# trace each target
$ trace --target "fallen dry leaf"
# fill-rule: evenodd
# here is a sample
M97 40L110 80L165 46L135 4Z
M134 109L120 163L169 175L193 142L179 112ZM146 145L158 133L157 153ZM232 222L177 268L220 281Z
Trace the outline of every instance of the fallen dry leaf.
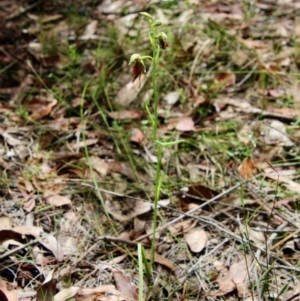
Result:
M236 286L238 293L238 298L242 298L249 295L249 291L246 285L245 281L248 274L249 262L246 261L250 261L250 257L246 257L246 260L244 257L242 260L231 265L229 271L233 282Z
M128 111L125 110L121 111L109 112L107 113L110 118L118 120L133 119L137 119L141 118L142 114L140 112L134 111Z
M38 239L41 244L46 248L52 252L59 261L63 260L63 254L62 249L56 238L53 235L45 233L41 227L29 226L18 226L11 229L14 231L23 235L31 235Z
M300 184L290 179L285 175L284 174L284 170L279 170L275 171L274 169L270 168L264 168L263 171L264 176L274 180L279 182L277 183L281 183L290 191L300 194Z
M250 260L250 257L245 258L235 263L230 266L229 270L219 262L215 262L216 268L220 274L217 278L217 282L219 287L217 291L211 293L210 296L221 296L233 291L235 288L238 290L239 298L244 297L249 295L248 289L245 285L245 281L248 274L248 265L246 261Z
M236 77L235 74L231 73L220 73L215 76L215 81L226 87L234 85L236 81Z
M32 248L32 252L33 258L34 260L37 265L41 265L43 264L45 259L43 250L37 246L35 246Z
M78 293L78 295L83 296L87 296L92 294L103 293L112 294L110 293L117 294L121 295L120 294L116 289L114 285L103 285L92 288L79 288Z
M129 200L125 198L124 200L107 200L105 203L106 208L107 212L113 216L116 220L123 221L127 221L137 216L145 213L150 211L153 205L149 202L145 202L140 200L133 200L131 199Z
M144 140L144 136L143 132L139 129L138 128L134 128L131 133L130 141L133 142L140 144Z
M287 107L281 108L267 107L266 111L268 112L275 117L286 119L290 119L292 120L298 118L298 117L300 114L300 110L294 107L293 108L289 108Z
M172 261L169 260L163 256L158 254L159 253L155 253L154 256L154 260L155 262L164 266L168 268L172 271L175 272L175 268ZM147 249L145 249L144 252L146 259L150 260L151 258L151 251ZM132 254L136 255L137 256L138 254L135 250Z
M105 177L107 175L109 167L107 163L103 160L98 157L94 156L92 156L87 159L87 160L90 164L92 168L96 171L103 177Z
M12 219L10 217L3 215L4 216L0 216L0 231L3 230L8 230L12 229Z
M197 253L201 252L205 247L207 243L207 235L205 231L203 229L199 228L194 228L185 233L184 236L185 240L187 243L192 252Z
M52 301L57 291L56 286L57 281L54 278L53 280L53 276L54 270L51 270L49 274L47 276L42 285L37 289L36 300L37 301Z
M188 131L193 131L195 130L194 126L194 122L191 117L181 117L175 127L178 131L183 131L181 132Z
M23 207L27 212L31 212L35 207L36 201L36 197L30 197L28 201L24 202Z
M80 288L75 286L71 286L71 287L63 289L54 296L53 301L64 301L69 299L75 296L80 289Z
M129 106L137 97L139 93L142 89L144 86L146 82L146 75L142 74L139 81L138 80L134 82L131 81L121 88L119 92L117 93L116 100L115 100L120 106L125 107Z
M178 192L177 196L180 201L180 206L183 211L187 211L191 209L190 207L193 207L196 203L196 205L201 201L207 200L212 198L220 194L216 191L208 187L204 186L199 183L194 183L194 184L181 188L179 194Z
M280 121L276 120L272 120L269 125L267 125L263 124L261 128L263 139L266 144L273 145L289 146L293 146L294 144L287 134L285 124Z
M171 233L176 234L185 232L195 227L197 223L197 221L193 219L189 219L182 221L169 226L169 228L168 228Z
M218 262L215 262L214 264L219 274L216 280L218 284L218 290L213 292L208 295L213 296L221 296L226 294L234 290L235 289L235 285L232 280L232 278L227 267L222 264Z
M51 196L47 196L46 198L46 202L51 205L58 207L71 204L71 200L68 198L63 196L57 195L53 195Z
M86 27L84 33L80 37L81 40L85 40L94 39L98 37L95 34L97 28L98 22L97 20L92 20Z
M0 280L0 294L1 300L3 297L3 301L17 301L18 299L18 298L17 294L15 290L10 288L9 290L8 285L8 283L7 283L1 279Z
M58 236L58 240L62 248L63 252L64 255L66 256L74 254L78 251L79 241L77 238L66 235L61 234Z
M137 300L138 298L138 292L137 288L133 282L131 281L129 277L122 272L118 270L114 269L113 272L114 279L116 284L117 288L121 294L121 296L127 300Z
M7 132L3 132L2 135L5 140L8 144L12 146L16 146L24 144L25 143L18 139L17 139L11 135Z
M31 117L35 121L39 120L48 115L51 113L52 109L57 103L57 101L53 96L49 95L47 98L43 97L33 99L33 100L26 104L26 109L30 112L32 112Z
M178 91L172 91L174 92L170 92L163 97L165 98L163 98L165 102L169 105L173 105L177 103L179 101L180 97L180 93L176 92Z
M252 159L248 158L245 158L241 164L239 165L238 170L241 175L244 179L248 179L251 178L255 170L255 166Z

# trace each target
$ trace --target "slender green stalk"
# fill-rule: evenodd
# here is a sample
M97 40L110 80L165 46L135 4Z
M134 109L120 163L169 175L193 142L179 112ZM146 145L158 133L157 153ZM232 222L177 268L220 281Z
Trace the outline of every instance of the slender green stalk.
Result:
M158 94L156 77L157 73L157 69L160 52L160 48L157 43L157 40L155 39L156 33L156 27L152 26L151 25L152 32L150 35L151 42L152 46L153 57L152 64L152 83L154 99L154 108L153 137L154 142L156 139L157 130L158 126Z
M143 278L144 273L143 270L143 259L142 248L143 248L142 244L138 244L138 260L139 278L139 283L138 288L139 286L139 301L144 301L143 298L143 291L144 287Z
M156 168L155 185L155 195L154 202L153 223L153 230L151 248L151 265L150 263L151 268L153 267L155 250L156 233L157 227L158 204L160 193L162 181L161 165L162 151L162 146L161 144L157 144L158 148L158 151L157 156L158 160Z

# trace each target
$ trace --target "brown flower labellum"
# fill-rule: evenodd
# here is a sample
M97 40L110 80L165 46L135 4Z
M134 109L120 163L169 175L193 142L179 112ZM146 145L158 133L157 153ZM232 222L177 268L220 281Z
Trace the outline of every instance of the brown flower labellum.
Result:
M167 42L167 35L165 33L161 32L157 37L158 39L158 43L161 49L163 49L163 50L170 46Z
M168 47L170 46L166 41L161 38L158 39L158 40L160 48L164 50Z
M143 63L141 63L141 61L137 59L138 60L135 60L132 70L131 75L132 73L132 82L134 82L137 78L141 79L140 78L143 72L144 74L145 72L145 67Z

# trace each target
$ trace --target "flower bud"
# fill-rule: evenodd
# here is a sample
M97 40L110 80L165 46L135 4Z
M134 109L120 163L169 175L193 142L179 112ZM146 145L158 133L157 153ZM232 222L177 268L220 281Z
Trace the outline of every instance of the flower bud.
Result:
M152 26L154 27L158 27L162 25L162 21L158 20L156 20L153 24Z
M149 13L145 12L140 12L140 16L141 15L145 17L151 22L155 21L154 20L153 18Z
M161 49L165 49L170 46L167 42L168 37L167 36L164 32L160 32L157 36L159 45Z
M132 54L128 65L130 65L134 62L137 61L141 61L142 59L142 57L138 54Z
M140 80L141 75L146 72L146 70L143 59L139 54L132 54L131 59L130 57L129 65L134 64L132 70L131 75L132 73L132 82L134 82L138 77Z

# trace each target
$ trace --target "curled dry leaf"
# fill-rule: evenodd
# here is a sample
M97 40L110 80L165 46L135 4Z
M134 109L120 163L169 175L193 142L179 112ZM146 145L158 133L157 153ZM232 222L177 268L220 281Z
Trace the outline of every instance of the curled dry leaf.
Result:
M73 99L72 102L72 107L75 108L80 106L85 103L85 99L78 97L77 97Z
M98 38L97 37L95 34L97 28L98 22L97 20L92 20L86 27L86 28L83 35L81 36L80 37L81 40L86 40Z
M199 228L195 228L185 233L184 236L185 239L192 252L197 253L201 252L203 250L207 243L207 235L205 231L203 229Z
M212 296L221 296L226 294L234 290L235 289L235 285L232 280L232 278L227 268L226 268L222 270L217 279L217 281L219 289L215 292L213 292Z
M252 177L253 173L255 172L255 168L254 163L252 159L247 158L245 159L244 159L242 163L239 165L238 170L241 175L244 179L248 179Z
M29 226L18 226L13 228L14 231L23 235L31 235L38 239L41 244L46 248L51 251L56 258L60 261L63 260L63 254L62 249L59 243L55 237L53 235L45 233L41 227Z
M208 187L204 186L199 183L195 183L186 187L181 188L180 191L177 196L179 199L181 208L184 212L196 207L193 205L199 205L199 200L201 203L205 200L211 199L219 194L218 192Z
M68 198L63 196L57 195L54 195L46 197L46 202L51 205L58 207L71 204L71 200Z
M219 83L220 83L226 87L230 86L235 84L236 80L236 78L235 74L231 73L220 73L222 74L217 74L215 77L215 81Z
M117 287L122 297L129 301L130 300L137 300L138 298L138 292L137 288L134 283L133 284L129 277L122 272L118 270L114 269L113 272L114 279Z
M269 167L270 168L264 168L263 172L265 177L267 177L276 181L279 183L281 183L290 191L300 194L300 184L290 179L284 174L284 170L275 170Z
M75 296L80 289L79 287L73 286L68 288L63 289L58 293L54 296L53 300L56 301L64 301L69 299Z
M217 281L219 288L218 290L210 294L212 296L221 296L226 294L232 291L236 288L238 291L239 298L243 297L248 296L249 292L244 282L248 274L247 267L249 266L250 256L235 263L230 266L229 271L225 266L218 262L214 263L219 273Z
M140 78L140 81L131 82L133 81L131 81L121 88L116 97L116 101L120 106L125 107L129 106L136 98L141 90L145 84L146 81L146 77L143 73Z
M194 126L194 122L192 118L190 117L181 117L178 122L175 128L179 131L185 132L186 131L193 131L195 130Z
M43 99L43 97L37 98L34 99L27 104L26 105L26 109L30 112L32 112L31 117L34 120L39 120L48 115L51 113L52 109L57 103L57 101L53 96L49 95L48 97Z
M105 177L107 175L109 167L107 163L103 160L98 157L94 156L91 156L88 161L93 169L99 173L102 177Z
M16 146L24 144L25 143L20 140L15 138L7 132L3 132L5 133L2 133L2 135L5 140L8 144L12 146Z
M112 265L113 266L117 264L122 262L128 255L129 254L125 254L118 256L113 258L113 259L109 261L109 265Z
M276 120L272 120L269 125L262 125L262 126L261 130L264 137L264 142L267 144L272 145L289 146L293 146L294 144L293 142L286 133L286 128L284 124L280 121Z
M162 265L166 267L172 271L175 272L175 268L172 262L173 261L171 261L163 256L158 254L159 253L155 253L154 256L154 262L155 262ZM151 258L151 251L147 249L145 249L144 252L146 259L150 260ZM138 254L135 250L132 254L137 256Z
M23 204L23 208L28 212L31 212L35 207L36 202L35 201L35 197L31 197L30 199Z
M109 294L111 293L115 294L119 294L119 293L116 289L114 285L102 285L97 287L91 288L80 288L78 291L78 295L83 296L87 296L93 294L105 293Z
M61 245L64 255L66 256L74 254L78 250L79 242L75 237L68 236L66 235L61 234L58 236L58 240Z
M106 208L107 212L113 216L116 219L120 221L127 221L131 219L132 218L150 211L153 205L149 202L145 202L140 200L129 200L125 199L121 201L119 200L107 200L105 203Z
M174 92L170 92L164 96L164 101L169 105L173 105L177 103L179 101L180 97L180 93L176 91L172 91Z
M169 226L169 231L174 234L185 232L193 228L194 228L197 223L197 221L193 219L188 219Z
M243 258L242 260L231 265L229 269L231 278L237 289L239 298L242 298L249 295L249 292L247 287L245 283L246 278L248 274L247 268L249 265L250 257L245 258L247 259Z
M139 129L138 128L134 128L132 131L130 139L131 142L135 142L139 144L144 140L144 136L143 132Z
M43 283L37 290L36 301L52 301L53 299L53 297L56 293L57 292L56 285L57 282L53 277L54 270L52 270L47 276Z
M132 111L122 110L124 111L119 111L109 112L107 113L110 118L117 120L133 119L137 119L141 118L142 114L140 112Z

